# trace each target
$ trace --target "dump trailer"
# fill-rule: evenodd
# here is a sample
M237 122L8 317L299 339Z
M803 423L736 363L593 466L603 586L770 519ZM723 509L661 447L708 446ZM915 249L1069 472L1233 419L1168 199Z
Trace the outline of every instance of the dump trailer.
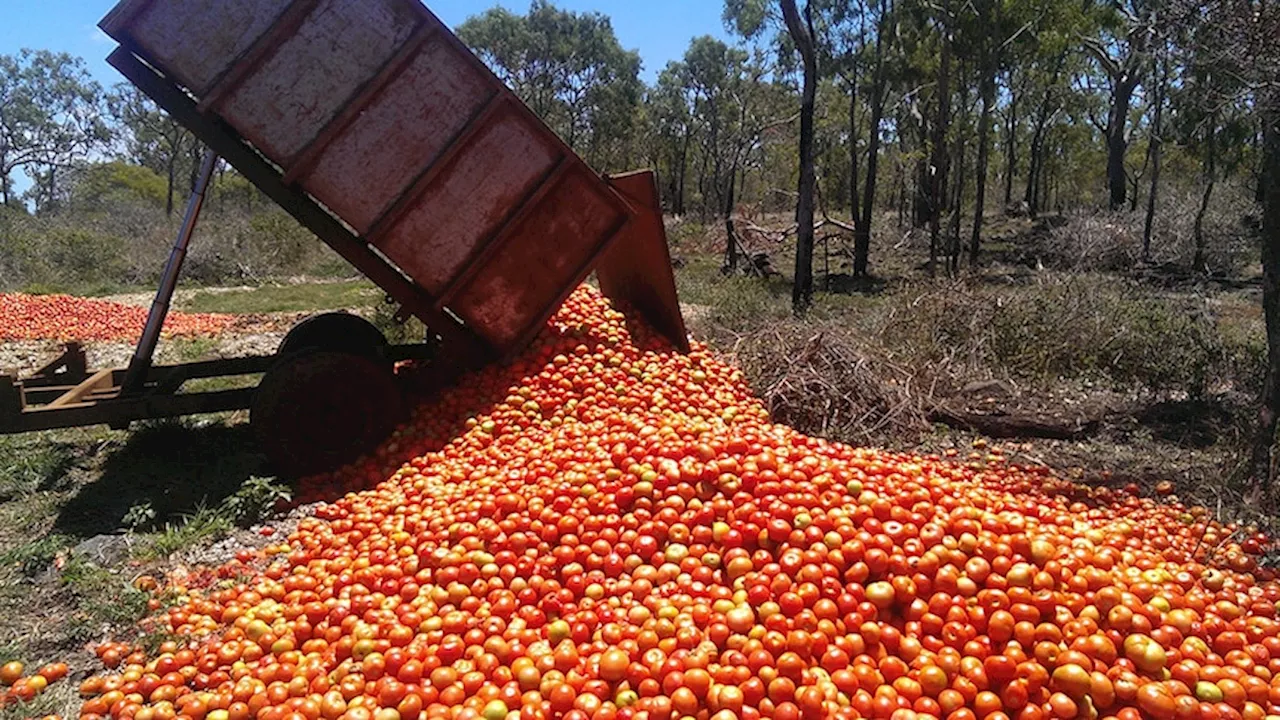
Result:
M680 351L688 348L652 171L603 176L592 170L418 0L122 0L99 24L119 44L107 61L209 148L130 366L92 371L75 343L30 378L0 378L0 433L104 423L119 427L141 419L248 408L257 435L280 472L294 475L322 471L368 451L394 428L404 402L393 368L398 360L431 356L431 370L445 383L484 363L509 359L528 345L571 291L594 271L601 292L639 313ZM217 156L225 160L378 287L399 307L398 318L416 317L426 325L435 344L391 346L373 325L354 315L330 312L294 326L274 355L157 366L152 358ZM264 373L255 388L184 393L183 384L199 378Z

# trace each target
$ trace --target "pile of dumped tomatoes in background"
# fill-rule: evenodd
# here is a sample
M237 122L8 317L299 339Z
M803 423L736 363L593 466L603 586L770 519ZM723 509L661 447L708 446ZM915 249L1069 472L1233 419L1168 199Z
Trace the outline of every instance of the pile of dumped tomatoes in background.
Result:
M771 424L737 371L698 348L688 356L662 350L661 341L613 311L593 290L579 289L563 307L542 339L515 364L473 373L433 403L364 465L307 483L311 497L355 489L303 521L287 543L257 557L252 581L175 590L183 599L156 619L157 628L177 637L152 658L125 645L105 644L99 655L113 674L86 679L81 686L85 717L298 720L699 719L944 718L949 720L1067 718L1260 719L1280 711L1280 584L1202 511L1059 481L1043 470L1016 467L995 454L963 461L853 449Z
M147 308L109 301L65 295L33 295L18 293L0 293L0 340L121 341L135 342L139 337L147 319ZM169 312L162 333L167 337L192 337L217 335L235 322L235 316L220 314L195 314Z

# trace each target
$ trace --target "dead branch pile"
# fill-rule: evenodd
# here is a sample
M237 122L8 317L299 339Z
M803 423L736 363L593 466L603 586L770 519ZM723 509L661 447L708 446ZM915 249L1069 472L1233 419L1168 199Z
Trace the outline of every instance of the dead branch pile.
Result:
M851 333L832 326L818 331L793 322L764 328L739 337L731 353L734 360L752 382L774 420L808 433L859 445L883 444L888 437L899 441L929 430L925 409L930 405L927 389L914 388L911 373L889 362L871 357L860 348Z

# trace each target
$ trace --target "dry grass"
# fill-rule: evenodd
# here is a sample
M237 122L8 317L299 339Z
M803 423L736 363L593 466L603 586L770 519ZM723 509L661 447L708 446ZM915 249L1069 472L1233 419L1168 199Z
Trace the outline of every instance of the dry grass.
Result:
M911 371L868 354L850 330L828 323L818 327L795 321L775 325L740 336L726 354L745 372L775 420L815 434L861 444L878 445L919 435L929 430L925 415L932 387L916 387Z

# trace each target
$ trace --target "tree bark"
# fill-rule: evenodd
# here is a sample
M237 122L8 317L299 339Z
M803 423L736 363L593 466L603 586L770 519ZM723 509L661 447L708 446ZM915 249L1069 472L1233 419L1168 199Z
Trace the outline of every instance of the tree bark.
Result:
M1261 183L1264 191L1262 229L1263 305L1267 337L1268 361L1264 389L1259 416L1259 428L1252 455L1251 471L1258 486L1263 487L1274 496L1276 492L1271 454L1276 432L1277 419L1280 415L1280 106L1280 102L1273 101L1273 106L1263 110L1263 137Z
M1018 98L1011 71L1010 75L1009 88L1010 99L1009 104L1009 117L1006 128L1006 141L1005 145L1006 157L1006 169L1004 181L1004 191L1003 206L1007 209L1012 201L1013 181L1017 165L1016 143L1017 137L1017 120Z
M976 172L975 203L972 235L970 240L969 253L970 268L976 267L978 261L985 204L986 177L989 159L989 144L991 108L994 102L995 86L995 67L990 67L985 70L982 80L982 108L978 128L978 152ZM988 58L988 63L994 64Z
M1152 173L1147 201L1142 248L1142 259L1144 263L1150 262L1150 251L1160 174L1162 143L1162 115L1168 75L1167 66L1162 60L1161 65L1161 73L1158 79L1154 97L1155 107L1152 127L1150 133L1149 146Z
M1204 170L1206 183L1199 208L1194 221L1194 247L1193 272L1201 272L1208 269L1205 266L1205 242L1203 232L1203 223L1216 184L1216 149L1217 117L1215 113L1210 115L1207 136L1207 144Z
M1126 125L1133 92L1139 80L1135 74L1126 73L1113 80L1112 105L1109 114L1107 130L1107 175L1110 197L1110 210L1115 211L1124 207L1127 197L1127 180L1124 165L1124 161L1127 148Z
M723 212L724 224L726 235L726 244L725 269L731 273L736 271L738 266L738 241L733 216L734 205L736 201L736 182L737 170L736 166L731 168L723 195L724 201Z
M166 216L171 216L173 211L174 206L176 158L176 153L171 151L167 160L167 183L166 206Z
M848 80L850 92L849 97L849 135L850 157L850 211L851 221L854 226L854 253L853 257L854 269L854 275L858 274L859 255L858 232L860 226L859 169L857 141L858 141L858 127L856 114L857 102L857 77L855 69ZM862 259L864 269L866 260Z
M937 81L938 106L935 125L932 131L931 168L929 202L930 252L928 263L929 276L934 276L941 228L941 217L943 209L946 171L948 157L945 146L945 135L950 113L950 95L949 82L951 71L951 0L943 0L943 21L940 30L941 53Z
M1030 217L1035 218L1039 212L1040 188L1044 164L1044 149L1046 128L1053 110L1053 89L1056 85L1066 57L1064 53L1058 56L1050 81L1046 86L1041 102L1036 115L1029 155L1029 165L1024 198Z
M855 255L853 271L854 276L862 276L867 274L872 221L877 187L879 151L880 143L880 125L883 119L887 80L884 64L884 49L883 40L886 33L891 31L890 24L894 15L886 1L881 7L881 20L877 27L875 45L875 66L873 77L868 140L866 177L863 187L863 196L861 205L862 219L855 218Z
M817 68L812 32L812 17L807 3L804 19L799 13L794 0L780 0L785 22L801 56L803 65L803 81L800 121L799 162L800 167L796 210L797 232L797 250L792 302L794 313L803 313L811 304L813 291L812 262L814 235L813 229L815 176L814 159L814 120L816 96Z
M679 155L679 163L676 171L677 179L673 209L674 215L683 216L685 212L685 194L687 171L687 159L691 133L691 128L686 125Z
M948 261L948 274L953 277L958 273L961 245L960 236L962 224L962 216L966 153L965 139L962 133L958 133L955 143L955 152L957 160L957 180L955 184L951 229L949 234Z

